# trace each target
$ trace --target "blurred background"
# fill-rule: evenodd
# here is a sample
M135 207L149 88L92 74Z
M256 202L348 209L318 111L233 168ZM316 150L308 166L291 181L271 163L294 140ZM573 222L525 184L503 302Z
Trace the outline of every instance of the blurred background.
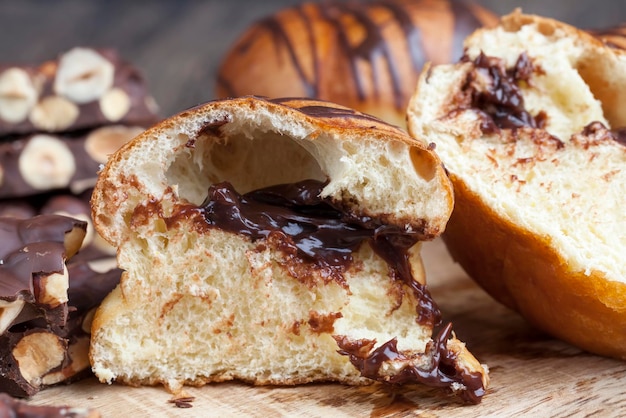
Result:
M155 0L151 1L15 0L0 0L0 61L5 64L36 63L56 57L60 53L74 46L112 47L118 49L124 58L139 68L146 78L150 89L160 106L162 116L167 116L197 104L214 98L215 75L221 59L236 39L252 22L275 12L282 8L304 2L296 0ZM574 2L562 0L473 0L498 14L506 14L520 6L524 12L552 17L586 29L606 28L626 21L626 2L613 0L578 0Z

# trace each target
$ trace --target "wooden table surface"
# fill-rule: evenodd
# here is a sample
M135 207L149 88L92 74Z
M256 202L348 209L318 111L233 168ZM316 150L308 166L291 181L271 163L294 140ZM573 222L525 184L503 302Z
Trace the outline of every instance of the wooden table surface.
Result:
M178 409L167 401L172 397L161 387L130 388L125 386L100 384L94 378L67 386L49 388L35 395L30 402L37 404L66 404L96 408L105 417L223 417L234 416L257 417L404 417L411 416L430 417L626 417L626 363L589 354L545 335L529 326L519 316L495 302L471 280L450 258L440 240L425 245L424 256L432 294L444 314L444 322L452 321L458 337L463 340L478 359L490 367L491 386L480 405L464 405L435 389L414 385L395 390L378 384L365 387L352 387L335 384L316 384L293 387L256 387L239 383L223 383L185 390L195 398L190 409Z
M416 387L393 391L379 385L361 388L332 385L310 385L294 388L256 388L234 382L187 390L196 398L191 409L177 409L167 402L169 395L163 388L133 388L101 385L93 379L44 390L31 400L38 404L68 404L96 407L106 417L129 416L178 416L182 417L225 416L414 416L433 417L510 416L626 416L626 363L591 355L544 335L527 325L520 317L493 301L452 262L440 241L427 246L425 255L431 290L447 318L453 321L459 336L479 359L490 366L492 387L479 406L462 406L432 389ZM59 53L76 45L113 47L142 70L165 117L213 97L215 73L221 58L235 39L252 21L287 5L299 3L295 0L196 1L192 0L132 1L29 0L17 1L0 0L0 62L34 63L55 57ZM610 0L544 1L477 0L499 14L507 13L521 5L525 12L547 15L586 28L608 27L626 20L626 2Z

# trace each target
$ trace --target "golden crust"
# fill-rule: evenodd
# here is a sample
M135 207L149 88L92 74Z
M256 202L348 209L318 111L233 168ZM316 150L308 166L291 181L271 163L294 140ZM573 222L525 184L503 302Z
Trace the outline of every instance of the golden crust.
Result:
M118 381L131 385L163 385L175 392L184 385L196 385L237 379L260 385L273 384L289 385L320 381L335 381L354 385L371 383L389 376L362 374L351 353L341 351L335 336L351 340L357 346L373 348L374 342L398 341L397 349L416 361L413 367L440 367L436 350L450 350L450 365L459 372L450 388L477 403L488 383L487 370L447 330L434 345L432 338L433 320L421 320L423 296L412 285L399 283L389 264L367 244L353 252L350 264L340 280L328 280L328 274L303 260L293 260L279 247L254 241L245 235L205 226L207 220L196 209L207 196L207 184L229 181L236 190L252 190L256 187L306 179L326 180L327 195L355 214L362 213L427 239L441 234L453 208L452 186L437 155L428 145L417 142L401 130L375 118L332 103L306 99L268 99L245 97L211 102L186 111L151 128L115 153L101 172L91 201L97 230L118 248L118 264L125 270L119 286L103 301L93 320L90 358L94 372L102 382ZM415 281L425 284L418 243L408 250L406 261ZM310 277L301 277L292 263L307 270Z
M626 87L624 51L609 48L588 33L552 19L522 14L519 10L502 18L500 30L520 34L518 38L504 38L501 31L489 36L491 29L481 29L466 40L466 46L475 54L488 50L493 55L516 59L519 52L511 53L507 45L521 45L532 61L536 55L542 69L528 84L528 96L540 91L548 98L534 111L547 111L547 128L535 131L544 137L555 132L555 120L560 110L555 103L569 103L580 98L566 96L586 92L590 98L561 125L573 131L559 135L563 149L558 155L548 153L550 162L540 166L543 157L527 150L540 148L538 143L522 152L521 163L537 169L515 171L516 154L512 151L518 143L532 143L533 130L525 128L513 134L507 129L502 130L500 137L481 131L480 122L471 109L464 113L458 111L462 87L472 66L471 62L426 68L409 105L409 130L412 135L436 142L442 159L449 170L455 193L455 208L443 237L451 254L476 282L498 301L517 311L539 329L591 352L626 359L626 282L614 268L609 275L584 264L597 261L574 254L573 248L590 246L580 238L573 247L568 247L557 233L549 238L554 231L561 231L566 236L579 226L574 223L560 224L558 219L530 218L529 212L541 212L542 206L562 205L564 218L575 210L576 199L559 201L543 183L533 181L533 175L554 169L572 155L571 161L582 161L566 174L573 181L557 183L557 178L541 177L543 182L566 188L560 196L581 193L592 196L586 202L602 199L617 199L616 208L621 197L615 184L609 189L609 176L593 184L590 179L601 178L603 169L596 160L602 151L607 170L612 170L625 149L610 138L604 150L594 149L592 135L582 139L587 145L579 146L585 127L601 117L614 128L626 125L626 114L621 105ZM551 64L559 65L569 61L577 78L562 91L563 97L550 97L556 90L546 83L533 90L534 86L547 80L546 70L554 72ZM537 194L519 194L530 200L517 199L515 188L536 188ZM553 51L551 43L564 40L571 50ZM496 187L495 182L511 185L511 193ZM602 190L580 186L587 183L607 188ZM598 223L603 223L602 210L608 210L609 205L601 206ZM542 40L534 44L530 38L538 34ZM594 221L582 218L578 222L585 225ZM557 77L563 81L566 76L561 70ZM532 25L532 34L528 35L526 25ZM599 228L598 235L606 234L606 229ZM619 228L614 234L624 237ZM588 110L597 105L598 112Z
M531 233L501 216L494 210L483 203L481 197L470 191L458 176L452 175L456 198L454 211L443 237L451 254L478 283L482 287L496 299L520 313L537 328L591 352L626 359L626 307L623 303L626 298L626 284L606 280L601 272L593 271L588 275L571 269L546 238Z
M432 239L442 233L453 206L452 186L438 157L427 145L413 139L400 129L369 115L361 113L343 106L319 100L294 98L273 100L251 96L213 101L182 112L150 128L122 147L110 157L107 164L100 173L91 201L95 229L112 245L119 245L122 239L118 227L123 224L121 209L129 195L147 195L154 194L142 189L136 178L121 178L119 168L127 157L142 147L150 149L149 143L158 138L169 138L169 152L173 154L179 153L184 145L172 133L183 129L188 136L198 135L204 124L224 118L228 119L233 112L249 114L252 119L257 112L302 126L312 131L331 135L339 141L354 140L365 136L375 141L386 143L400 143L410 147L411 162L416 173L421 176L432 176L434 183L440 184L444 202L442 206L448 208L435 219L429 221L419 220L414 217L401 217L391 211L376 214L384 220L394 224L411 225L423 231L423 239ZM305 141L315 142L319 135L306 136ZM167 185L163 184L162 193L168 193ZM190 119L197 124L190 128ZM124 184L125 190L120 190L119 184ZM333 180L332 173L325 173ZM217 136L213 141L220 141Z

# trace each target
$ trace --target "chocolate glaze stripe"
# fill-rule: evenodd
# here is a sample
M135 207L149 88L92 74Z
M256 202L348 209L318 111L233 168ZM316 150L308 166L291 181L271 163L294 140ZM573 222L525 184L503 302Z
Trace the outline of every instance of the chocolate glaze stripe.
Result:
M312 117L321 118L351 118L365 120L375 123L378 125L384 125L389 127L398 128L384 121L383 121L372 115L361 113L353 109L342 107L338 107L336 104L319 100L304 98L297 98L288 97L284 98L268 99L269 102L284 105ZM308 102L312 103L309 105L302 105Z
M365 99L365 93L362 84L360 73L357 68L357 65L355 60L351 53L351 48L346 32L340 30L341 26L337 18L333 16L337 15L337 7L330 7L327 9L321 9L321 16L336 29L338 39L336 40L349 58L350 71L356 87L358 97L361 101Z
M355 112L347 109L337 108L330 107L318 105L314 105L310 106L306 106L296 109L307 115L316 117L335 118L335 117L342 118L346 117L367 120L374 121L380 123L382 122L378 119L369 115Z
M392 89L396 108L401 108L403 103L400 77L396 62L392 56L389 43L385 39L377 24L368 16L368 14L357 8L352 8L352 14L363 26L367 34L363 42L354 49L355 54L349 55L354 59L357 57L367 60L372 70L372 78L375 97L379 97L380 83L378 69L375 63L376 58L382 55L389 74L391 78Z
M422 44L423 40L420 29L416 26L410 18L408 12L402 5L392 1L383 1L379 3L373 3L373 5L378 5L387 8L391 13L400 26L405 36L407 42L407 46L414 71L420 71L422 67L427 60L423 51L425 50Z
M309 47L311 54L313 80L310 84L312 89L310 97L319 97L320 84L321 62L318 52L316 38L313 25L310 17L306 14L304 9L306 5L296 8L297 13L299 14L306 28L306 32L309 40Z
M477 18L475 13L471 6L459 1L450 1L449 3L452 10L452 14L454 19L453 44L452 49L452 54L457 54L459 55L450 57L452 62L456 62L463 54L464 48L463 43L465 38L461 36L454 36L454 34L470 34L474 29L482 26L482 22Z
M295 69L305 89L307 96L314 97L317 95L317 83L312 83L308 81L304 72L302 65L298 59L295 48L280 21L276 18L272 16L264 19L258 23L259 25L267 29L271 34L274 40L275 48L279 48L279 46L283 46L286 50ZM310 32L308 37L312 38L312 34ZM302 10L299 7L298 10Z

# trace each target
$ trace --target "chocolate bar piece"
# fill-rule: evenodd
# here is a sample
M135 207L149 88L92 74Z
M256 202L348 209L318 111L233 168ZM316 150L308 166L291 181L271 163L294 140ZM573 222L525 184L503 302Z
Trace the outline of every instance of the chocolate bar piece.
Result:
M100 413L95 410L84 408L79 408L67 406L53 406L43 405L41 406L28 404L27 402L15 399L4 393L0 393L0 417L31 418L100 418Z
M88 356L91 321L96 307L101 301L119 282L121 271L116 267L115 260L110 258L97 262L75 261L67 262L80 248L87 229L87 222L60 215L40 215L30 219L0 218L0 391L19 397L31 396L43 387L79 378L89 372Z
M13 200L4 200L0 201L0 217L7 217L21 219L27 219L33 217L37 214L37 210L33 205L26 201L19 199Z
M67 321L62 325L54 324L46 318L32 316L28 321L15 323L9 328L4 330L0 336L0 392L5 392L17 397L30 397L43 388L52 385L74 381L90 374L90 366L88 357L91 323L95 310L102 300L119 282L121 271L115 267L115 259L100 262L100 266L93 262L72 262L67 265L69 279Z
M41 132L67 132L114 123L133 124L152 124L158 119L156 115L157 107L153 98L149 95L143 78L137 69L121 59L116 51L111 49L97 49L77 47L62 54L55 60L48 61L36 67L26 66L0 66L0 136Z
M144 128L136 126L109 125L86 132L60 135L42 134L29 135L0 143L0 198L6 199L29 196L53 190L70 189L72 193L78 194L92 187L95 183L98 171L112 153L135 136L142 132Z
M71 261L88 261L114 257L117 250L95 232L91 218L91 210L89 202L91 195L91 189L79 195L67 195L63 194L50 197L39 210L39 214L54 214L68 216L88 222L87 232L80 250Z
M87 226L86 222L65 216L53 215L44 215L26 219L19 219L7 217L0 217L0 260L4 260L8 255L32 243L44 242L63 243L68 258L74 255L79 249L86 233Z
M8 255L0 266L0 305L3 309L0 313L0 333L19 323L42 317L52 326L65 326L68 312L67 308L69 279L65 263L66 259L66 252L63 244L56 242L34 242Z
M42 215L30 219L0 218L0 334L17 324L39 318L44 318L47 324L57 327L64 326L67 319L68 309L67 305L69 281L65 261L77 252L85 235L87 223L79 220L57 215Z
M92 189L89 189L78 195L67 194L55 192L21 198L6 199L0 200L0 218L5 217L20 219L29 219L37 215L43 214L47 215L52 214L61 215L87 222L87 229L79 253L74 256L73 260L89 261L115 256L116 250L94 231L91 219L90 201Z

